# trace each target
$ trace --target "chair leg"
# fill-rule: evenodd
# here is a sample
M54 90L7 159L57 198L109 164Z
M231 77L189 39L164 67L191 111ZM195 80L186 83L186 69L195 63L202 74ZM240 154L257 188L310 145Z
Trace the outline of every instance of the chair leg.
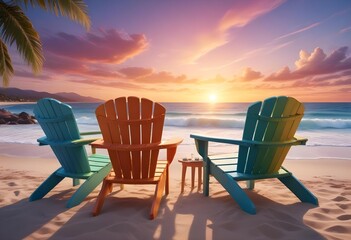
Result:
M72 196L69 200L66 206L69 208L73 207L79 204L97 187L109 173L111 169L111 163L107 164L107 165L91 176L82 184Z
M41 199L49 192L59 183L64 179L64 177L56 175L56 172L60 169L58 169L47 178L31 195L29 198L29 201L33 201Z
M249 190L253 190L255 185L255 181L253 180L247 180L246 183L247 187Z
M168 195L169 193L169 166L167 163L166 172L166 177L165 190L165 194Z
M285 186L299 198L302 202L306 202L318 205L318 200L302 183L292 175L290 176L278 178Z
M110 192L111 187L113 183L109 182L108 182L105 180L104 179L102 187L97 198L94 208L93 212L93 216L96 216L100 213L104 203L105 198Z
M210 173L209 164L208 162L205 162L203 168L204 171L203 176L203 195L205 196L209 196L209 183Z
M156 185L155 193L154 195L154 199L151 210L150 215L150 219L153 220L157 215L159 208L161 200L163 194L163 190L165 186L166 182L166 177L167 177L165 173L164 172L161 176L159 181Z
M73 178L73 186L76 186L80 184L80 179Z
M256 214L256 209L254 204L253 203L244 191L235 180L231 177L224 173L220 169L215 166L211 166L211 170L212 174L221 184L227 191L233 199L237 202L241 209L250 214Z

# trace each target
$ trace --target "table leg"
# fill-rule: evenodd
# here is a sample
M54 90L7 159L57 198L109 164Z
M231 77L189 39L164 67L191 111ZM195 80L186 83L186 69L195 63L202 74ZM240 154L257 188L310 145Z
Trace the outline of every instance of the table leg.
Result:
M185 178L186 174L186 168L187 168L185 164L182 164L182 174L181 189L181 193L185 192L184 191Z
M194 180L195 170L195 166L191 166L192 173L191 178L191 189L195 188L194 187Z

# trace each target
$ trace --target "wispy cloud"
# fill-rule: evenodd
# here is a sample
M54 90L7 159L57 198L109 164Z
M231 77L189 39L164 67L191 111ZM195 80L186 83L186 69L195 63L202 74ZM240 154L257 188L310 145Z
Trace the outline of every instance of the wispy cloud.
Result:
M346 33L351 31L351 27L347 27L342 29L338 32L341 33Z
M316 27L320 25L321 23L322 22L317 22L312 24L311 24L307 26L297 30L283 35L275 39L276 40L281 40L281 39L289 37L306 31Z
M242 27L246 25L253 20L262 15L274 9L285 1L278 0L271 1L259 0L251 0L249 1L237 1L230 10L227 11L220 21L218 27L218 31L224 32L234 27Z
M16 70L14 75L17 77L30 78L30 79L45 80L51 80L53 79L52 76L51 76L47 74L43 74L37 75L29 71L25 70Z
M189 63L193 63L205 55L213 50L226 44L229 40L228 35L229 35L228 31L233 28L243 27L255 19L271 11L280 5L285 1L281 0L275 0L271 1L259 0L248 0L246 1L237 1L224 15L219 21L216 27L212 29L206 34L201 37L198 42L198 46L192 54L189 59Z

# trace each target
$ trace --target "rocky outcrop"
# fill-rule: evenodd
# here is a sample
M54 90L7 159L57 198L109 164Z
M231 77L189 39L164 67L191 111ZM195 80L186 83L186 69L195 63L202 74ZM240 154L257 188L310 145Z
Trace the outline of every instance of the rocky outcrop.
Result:
M36 122L35 117L25 112L22 112L18 114L10 113L12 112L5 110L7 109L0 109L0 124L16 125L17 124L35 124Z

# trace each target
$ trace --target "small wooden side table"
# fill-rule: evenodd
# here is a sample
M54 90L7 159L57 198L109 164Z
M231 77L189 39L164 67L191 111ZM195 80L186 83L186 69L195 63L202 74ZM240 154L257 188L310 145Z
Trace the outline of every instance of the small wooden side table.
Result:
M198 159L194 160L190 159L183 158L185 159L179 159L178 162L182 163L182 174L181 189L181 193L185 192L184 191L185 180L186 172L187 167L191 167L191 189L194 189L194 182L195 168L198 168L198 191L202 190L201 189L202 181L202 175L203 161Z

